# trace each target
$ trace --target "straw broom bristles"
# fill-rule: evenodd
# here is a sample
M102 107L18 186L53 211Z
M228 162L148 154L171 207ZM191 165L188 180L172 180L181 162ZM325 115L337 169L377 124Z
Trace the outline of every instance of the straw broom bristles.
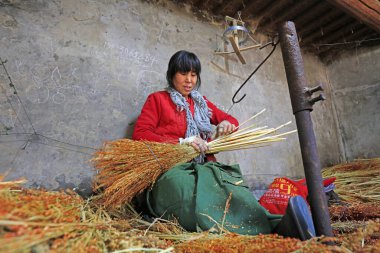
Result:
M336 187L335 191L342 199L352 203L359 202L367 202L380 203L380 158L375 158L373 159L365 159L357 160L353 162L344 164L339 164L335 166L323 169L322 172L323 177L336 177L336 181L334 183Z
M103 148L96 152L92 161L98 173L95 177L94 190L102 190L100 198L104 205L112 208L121 206L124 203L128 203L139 193L154 183L159 176L174 166L191 160L199 155L191 146L175 144L161 143L146 141L135 141L128 139L121 139L113 141L106 142ZM285 139L284 136L296 132L292 131L280 134L274 134L276 131L290 123L289 122L276 128L258 127L252 125L216 139L208 143L208 149L207 154L217 153L217 152L237 150L252 148L267 145L273 142L277 142ZM247 120L242 125L263 112L264 110Z
M170 168L177 164L186 162L192 159L198 155L192 147L185 145L178 148L176 144L172 144L143 141L135 141L128 139L122 139L106 143L103 150L96 152L95 156L92 160L96 169L100 170L95 178L95 190L104 188L101 198L106 206L115 206L127 203L137 194L141 192L154 182L158 176Z

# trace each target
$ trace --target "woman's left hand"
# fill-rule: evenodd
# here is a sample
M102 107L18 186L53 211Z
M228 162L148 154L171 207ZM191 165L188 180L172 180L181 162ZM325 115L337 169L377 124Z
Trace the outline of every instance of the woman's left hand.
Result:
M198 152L204 154L208 149L208 147L207 142L198 136L192 136L184 139L182 138L179 139L179 143L182 145L186 144L187 145L191 146Z
M216 131L215 139L221 136L227 135L235 131L238 128L235 125L230 123L229 121L225 120L224 120L217 126Z

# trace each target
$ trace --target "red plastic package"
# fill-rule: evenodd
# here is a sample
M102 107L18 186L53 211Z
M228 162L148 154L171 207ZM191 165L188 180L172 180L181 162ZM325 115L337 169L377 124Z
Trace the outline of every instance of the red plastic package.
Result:
M269 188L260 199L258 202L272 214L284 214L290 197L298 195L302 196L306 200L308 194L306 185L303 184L305 180L301 180L295 181L284 177L282 178L275 178L273 182L270 184Z
M308 191L305 179L297 180L292 180L283 176L282 178L275 178L273 182L270 184L269 188L259 200L259 203L265 208L272 214L284 214L288 204L289 198L298 195L302 197L307 201ZM326 187L334 182L337 179L334 177L323 180L324 187Z

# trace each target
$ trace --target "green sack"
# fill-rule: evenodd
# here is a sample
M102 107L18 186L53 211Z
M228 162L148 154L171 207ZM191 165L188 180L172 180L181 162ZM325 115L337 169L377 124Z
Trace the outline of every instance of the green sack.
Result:
M243 181L239 166L237 165L230 166L215 162L209 162L204 164L186 163L173 167L159 178L151 189L146 194L146 203L151 214L156 217L160 217L166 219L176 218L181 226L189 231L208 230L212 228L220 229L222 227L231 232L253 235L270 233L280 220L281 215L272 215L261 206ZM226 208L227 201L230 205ZM232 195L229 201L230 192Z

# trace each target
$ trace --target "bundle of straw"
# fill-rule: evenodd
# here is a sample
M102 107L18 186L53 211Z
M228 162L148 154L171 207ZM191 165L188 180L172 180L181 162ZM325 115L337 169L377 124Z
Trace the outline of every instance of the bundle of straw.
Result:
M375 158L373 159L364 159L356 160L350 163L340 164L322 170L323 177L336 177L336 181L334 183L336 187L335 192L344 200L351 203L362 202L380 203L380 158Z
M124 203L130 202L132 198L155 182L160 175L174 166L181 163L188 162L200 154L193 149L193 147L185 145L161 143L146 141L135 141L127 139L122 139L113 141L106 142L103 148L96 152L92 161L98 173L95 177L95 182L94 191L101 190L100 198L106 207L118 207ZM256 127L253 125L243 128L242 126L265 111L263 110L240 125L240 130L234 132L230 134L216 139L208 143L209 150L205 153L209 154L226 151L238 150L264 146L273 142L277 142L285 139L284 136L296 132L292 131L280 134L275 134L277 130L289 124L289 122L276 128Z

